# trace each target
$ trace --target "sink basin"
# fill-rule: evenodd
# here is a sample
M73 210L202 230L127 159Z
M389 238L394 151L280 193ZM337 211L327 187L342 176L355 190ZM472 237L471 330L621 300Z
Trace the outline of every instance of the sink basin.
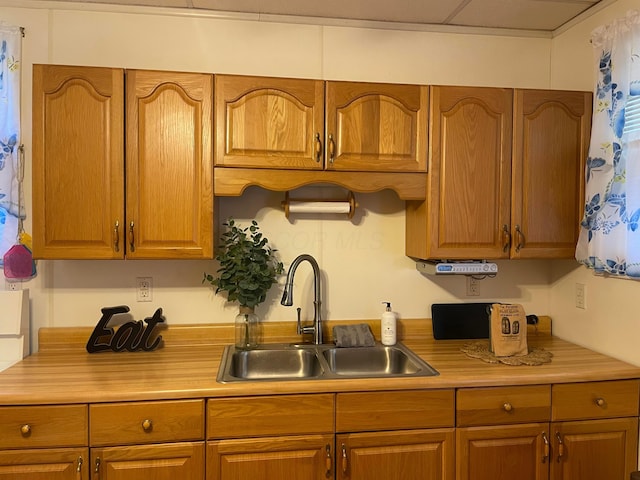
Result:
M331 348L323 351L323 356L327 360L330 370L338 375L353 376L400 376L413 375L428 370L432 374L436 374L434 370L412 355L397 346L390 346L378 345L373 347L363 348Z
M316 351L300 348L271 348L269 349L239 350L232 349L226 357L228 364L226 371L228 377L234 377L240 379L250 379L254 380L265 379L310 378L319 376L323 371Z
M385 346L378 344L372 347L340 348L332 345L294 344L266 344L251 350L240 350L228 345L224 351L217 379L221 383L248 381L300 380L376 377L434 376L439 373L403 344L399 343L393 346Z

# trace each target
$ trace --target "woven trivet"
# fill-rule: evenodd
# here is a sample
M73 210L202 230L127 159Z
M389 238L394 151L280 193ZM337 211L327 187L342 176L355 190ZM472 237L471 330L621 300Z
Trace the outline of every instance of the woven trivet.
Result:
M489 349L488 342L472 342L461 347L461 351L471 358L477 358L488 363L501 363L509 365L540 365L546 363L550 363L553 355L552 353L541 348L530 348L528 355L505 357L496 357Z

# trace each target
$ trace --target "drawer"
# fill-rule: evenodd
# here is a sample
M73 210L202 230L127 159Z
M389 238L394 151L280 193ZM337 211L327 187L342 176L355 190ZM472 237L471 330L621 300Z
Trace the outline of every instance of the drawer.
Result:
M548 385L534 386L498 387L461 389L457 391L456 404L456 426L493 425L538 422L548 422L551 414L551 387Z
M210 399L208 403L207 424L207 438L212 439L249 437L271 435L284 435L334 433L334 394L308 394L306 395L290 395L222 398Z
M449 427L454 427L454 390L439 390L417 391L399 391L344 393L338 394L336 400L336 432L348 432Z
M86 446L88 438L88 410L86 405L57 405L55 406L42 406L0 407L0 449L7 448L71 447L78 446Z
M639 410L640 388L640 380L624 380L622 381L614 381L560 384L552 386L552 420L556 421L563 420L594 419L633 416L638 416Z
M204 399L195 400L119 403L95 404L90 406L90 446L96 446L151 443L199 440L204 440Z

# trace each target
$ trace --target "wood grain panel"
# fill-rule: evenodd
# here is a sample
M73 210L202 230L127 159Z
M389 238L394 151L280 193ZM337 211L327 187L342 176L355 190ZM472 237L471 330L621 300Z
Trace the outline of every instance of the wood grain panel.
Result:
M427 167L427 129L428 87L416 85L384 84L349 82L327 82L326 90L327 144L327 168L337 170L372 171L425 172ZM333 162L330 157L331 148L329 134L335 146L335 153Z
M142 479L157 480L203 480L205 473L205 449L204 442L182 442L156 445L98 448L91 448L91 465L93 473L93 477L102 480L138 480Z
M87 405L56 405L54 406L30 406L0 407L0 448L16 449L21 448L80 446L87 446L88 434L88 412Z
M51 448L49 449L36 449L0 451L0 480L80 480L89 478L89 448Z
M213 254L213 200L212 119L213 79L211 75L173 72L131 70L126 72L127 92L127 177L127 258L211 258Z
M324 136L324 82L317 80L215 75L216 165L230 167L284 168L291 169L323 169L322 147Z
M456 393L456 425L460 426L544 422L550 420L551 412L551 387L546 385L538 386L504 387L470 389L459 389Z
M196 400L170 401L123 403L95 404L90 406L90 445L95 446L151 443L204 439L204 399Z
M247 479L258 480L289 479L323 480L333 478L335 456L333 450L334 439L332 434L325 435L312 435L212 441L207 442L207 480Z
M209 399L207 409L207 438L230 438L269 435L309 434L333 432L334 426L334 394L313 394L311 395L288 395L276 396Z
M100 259L123 258L124 250L114 249L114 229L117 222L124 228L124 74L122 69L47 65L33 65L33 252L35 258L91 258Z
M426 173L351 172L291 170L248 169L244 168L225 169L217 167L215 171L215 196L240 196L247 187L256 185L269 190L282 192L318 183L327 183L341 186L357 193L372 193L387 189L395 191L401 200L416 200L424 199L426 194Z
M511 258L574 258L584 200L584 171L588 150L591 124L592 96L591 92L578 92L539 90L516 90L514 108L514 146L512 212L512 231L514 238L511 247ZM515 233L516 225L521 233Z
M391 430L454 426L454 390L442 390L424 391L414 390L412 391L341 393L336 396L336 432L352 432L382 430Z
M575 383L552 386L552 421L565 420L609 418L631 416L638 416L640 393L640 380L628 380L626 381L598 382Z
M549 423L532 423L534 424L507 425L492 427L472 427L456 429L456 480L492 480L499 479L538 480L547 480L549 476L549 458L545 456L544 438L549 439ZM570 477L576 480L581 477Z
M576 479L585 480L628 480L632 472L637 470L638 448L638 418L627 418L570 422L553 423L554 447L552 451L551 478L555 480L572 480ZM563 449L559 448L558 439L562 439Z
M451 480L455 479L454 429L444 429L414 430L391 432L340 434L336 436L336 447L338 458L336 465L336 480L381 480L396 479Z
M512 104L512 89L464 87L437 87L431 87L430 102L430 151L427 201L423 203L407 203L407 255L418 258L440 258L456 259L509 257L503 250L504 240L503 227L510 223Z

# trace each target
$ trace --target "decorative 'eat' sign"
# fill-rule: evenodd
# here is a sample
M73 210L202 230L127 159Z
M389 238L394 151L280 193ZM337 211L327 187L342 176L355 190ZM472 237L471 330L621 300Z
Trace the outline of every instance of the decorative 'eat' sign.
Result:
M147 323L146 327L141 320L137 321L129 321L120 326L114 335L114 328L106 328L113 315L125 313L129 312L129 306L117 306L101 308L102 316L95 328L86 346L86 350L91 353L109 350L116 352L124 350L132 351L139 350L150 351L155 349L161 344L162 336L158 336L151 344L149 343L152 336L152 331L157 324L164 322L161 307L157 309L152 317L143 319ZM98 342L102 337L107 337L107 342Z

